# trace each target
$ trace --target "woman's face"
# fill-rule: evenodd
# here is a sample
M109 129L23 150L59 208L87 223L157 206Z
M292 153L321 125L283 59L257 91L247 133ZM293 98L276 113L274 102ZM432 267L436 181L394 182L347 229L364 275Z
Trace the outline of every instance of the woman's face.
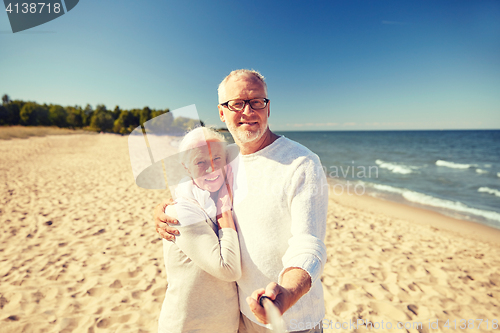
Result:
M195 148L190 150L190 157L188 165L186 167L192 179L199 188L211 192L215 192L219 190L224 182L224 177L222 169L226 164L226 144L222 142L207 142L207 145Z

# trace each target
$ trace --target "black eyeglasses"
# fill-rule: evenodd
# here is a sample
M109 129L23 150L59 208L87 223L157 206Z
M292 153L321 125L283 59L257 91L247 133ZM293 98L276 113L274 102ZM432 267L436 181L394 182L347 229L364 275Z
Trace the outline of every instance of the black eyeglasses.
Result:
M270 100L266 98L255 98L257 99L245 100L237 99L228 101L224 103L219 104L226 107L230 110L233 111L242 111L245 107L247 103L249 104L252 109L257 110L264 109L268 104Z

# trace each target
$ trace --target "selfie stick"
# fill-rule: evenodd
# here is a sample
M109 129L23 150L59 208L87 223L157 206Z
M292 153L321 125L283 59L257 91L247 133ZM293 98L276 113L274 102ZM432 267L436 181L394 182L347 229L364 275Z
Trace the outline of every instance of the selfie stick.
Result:
M285 326L280 311L269 297L265 296L261 296L259 300L260 305L265 308L267 320L270 322L273 332L281 333L285 333Z

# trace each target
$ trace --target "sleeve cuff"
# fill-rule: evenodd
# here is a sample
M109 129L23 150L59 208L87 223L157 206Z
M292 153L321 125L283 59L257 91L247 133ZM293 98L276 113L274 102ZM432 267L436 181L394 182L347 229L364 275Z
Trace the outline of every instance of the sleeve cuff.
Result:
M319 279L322 269L322 264L319 258L314 255L308 254L302 254L294 257L287 261L286 265L280 273L278 277L278 284L281 284L283 275L286 269L293 267L300 268L307 272L311 279L311 285L315 283Z
M236 231L234 229L230 228L222 228L218 230L218 235L219 239L222 239L224 236L224 234L228 235L232 235L238 237L238 235Z

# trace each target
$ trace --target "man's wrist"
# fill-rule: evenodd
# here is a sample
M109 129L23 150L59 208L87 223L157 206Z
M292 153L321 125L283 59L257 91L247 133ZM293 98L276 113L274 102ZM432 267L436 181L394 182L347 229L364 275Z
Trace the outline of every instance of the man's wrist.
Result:
M295 267L287 268L283 274L281 286L285 295L284 299L285 299L283 312L284 312L294 305L298 300L310 290L311 286L311 279L310 275L306 271L301 268Z
M283 299L282 309L281 310L282 314L284 313L293 306L296 302L293 291L285 287L281 286L281 293L283 293L284 294L282 299Z

